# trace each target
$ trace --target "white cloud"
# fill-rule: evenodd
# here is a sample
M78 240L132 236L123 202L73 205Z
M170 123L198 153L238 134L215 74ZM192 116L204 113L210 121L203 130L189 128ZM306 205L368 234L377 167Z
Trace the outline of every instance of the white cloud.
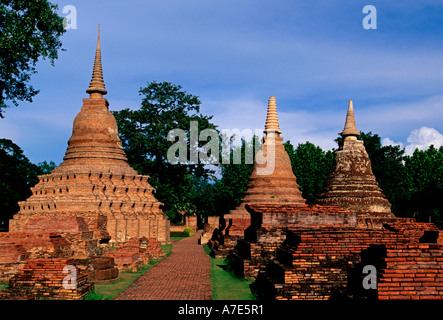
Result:
M382 146L389 146L387 145L395 146L397 145L401 147L399 148L403 148L404 146L402 142L395 142L389 138L383 138L381 142L382 144Z
M431 145L437 148L443 145L443 135L435 129L424 126L419 129L416 129L412 131L407 139L408 144L405 149L406 154L411 155L414 151L417 147L420 150L425 150Z

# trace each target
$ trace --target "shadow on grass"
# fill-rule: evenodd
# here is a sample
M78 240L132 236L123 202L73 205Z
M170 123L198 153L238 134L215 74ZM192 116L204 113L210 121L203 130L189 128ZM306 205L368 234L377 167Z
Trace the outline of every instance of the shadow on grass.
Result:
M212 282L213 300L256 300L250 289L250 285L254 280L248 280L234 276L230 271L226 261L222 258L215 258L211 257ZM207 245L203 245L206 253L210 255L210 250Z
M216 266L219 267L226 271L229 271L229 269L228 265L223 265L220 264Z

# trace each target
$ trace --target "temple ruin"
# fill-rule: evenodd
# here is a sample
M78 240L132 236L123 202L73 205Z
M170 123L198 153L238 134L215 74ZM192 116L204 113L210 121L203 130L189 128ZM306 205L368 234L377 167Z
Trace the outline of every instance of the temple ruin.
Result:
M317 204L322 205L336 205L349 211L357 213L360 218L393 218L394 216L391 211L391 205L380 188L372 171L370 160L365 148L363 141L356 139L360 134L356 127L353 105L352 99L349 103L344 129L341 133L343 140L338 149L334 155L334 166L332 171L325 183L324 189L318 197Z
M290 159L284 147L278 120L276 101L275 97L271 96L268 101L267 115L265 125L262 149L257 152L254 164L253 170L250 176L248 185L240 204L223 217L226 227L223 231L224 234L223 245L225 249L232 247L237 239L243 237L244 230L251 224L251 220L250 215L244 206L248 203L260 203L303 204L305 203L298 185L296 177L292 170Z
M31 189L32 195L26 200L19 203L20 210L10 221L10 232L0 233L0 280L9 280L9 287L0 292L0 299L20 298L83 299L97 281L115 279L121 270L135 269L149 260L165 256L158 244L169 242L169 221L162 210L162 204L155 199L153 187L148 183L148 176L139 174L129 165L119 138L116 120L109 110L109 102L103 96L107 94L103 78L99 31L96 53L91 82L87 91L89 98L83 99L83 106L74 120L72 134L62 163L49 174L39 176L39 182ZM77 284L76 288L65 288L62 281L66 278L65 266L75 270ZM108 251L115 246L116 250Z
M120 141L116 120L109 110L109 101L102 96L107 94L103 77L100 42L100 37L98 37L93 73L89 88L86 91L90 97L83 99L83 107L74 119L72 134L62 163L49 174L39 176L39 183L32 188L32 196L25 201L19 203L20 210L10 222L10 232L42 231L65 232L90 230L99 241L114 244L124 243L130 239L143 237L156 239L160 244L169 241L169 221L161 209L162 204L155 199L153 187L148 182L149 177L138 173L129 165Z
M362 143L355 138L360 134L355 127L352 100L349 105L345 128L342 133L344 139L343 144L336 153L335 166L326 185L323 199L329 199L328 205L278 204L245 204L251 216L251 225L245 230L243 239L239 239L227 257L229 265L234 273L243 277L255 279L251 289L260 299L283 300L320 300L377 299L382 300L405 299L443 299L443 232L431 223L416 222L414 218L397 218L390 211L390 205L378 186L371 169L370 161ZM368 267L372 268L371 280L367 280ZM371 286L363 287L363 281L371 282Z

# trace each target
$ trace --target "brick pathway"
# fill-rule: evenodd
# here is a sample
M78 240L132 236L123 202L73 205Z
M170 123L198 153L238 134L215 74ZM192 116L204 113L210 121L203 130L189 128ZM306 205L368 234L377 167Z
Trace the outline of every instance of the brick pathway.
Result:
M186 238L174 243L171 254L167 258L153 266L126 289L117 295L114 299L117 300L212 300L211 265L209 255L206 254L202 246L198 244L199 233L191 237Z

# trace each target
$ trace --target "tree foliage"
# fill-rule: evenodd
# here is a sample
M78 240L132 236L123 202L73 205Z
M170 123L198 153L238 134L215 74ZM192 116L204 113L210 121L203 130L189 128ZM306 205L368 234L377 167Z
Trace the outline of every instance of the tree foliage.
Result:
M367 152L371 161L372 170L381 189L392 205L391 209L396 214L401 214L401 208L408 191L408 185L405 179L406 173L406 169L404 165L405 153L404 149L401 149L399 145L393 146L390 145L382 146L381 139L377 134L361 132L359 139L363 140Z
M36 165L32 163L24 154L22 149L9 139L0 139L0 220L4 221L9 219L20 210L17 202L25 200L32 194L30 188L38 182L38 175L49 173L47 170L51 170L56 166L52 161L48 163L45 161Z
M293 171L295 175L304 199L310 204L314 203L322 189L325 181L332 169L333 163L333 153L330 151L325 151L308 141L302 144L298 144L297 148L294 148L290 141L286 141L284 144L286 150L290 158Z
M212 170L201 163L191 164L172 164L168 162L167 153L172 144L167 138L170 130L181 129L185 131L189 138L191 121L197 121L199 133L205 129L212 129L216 130L216 126L211 122L212 117L201 114L200 109L201 102L198 97L184 92L181 86L166 82L158 83L154 81L138 91L142 97L141 107L137 110L124 109L114 113L118 126L120 137L129 162L140 174L150 175L150 183L154 186L158 200L164 203L166 214L173 220L179 213L185 211L189 213L195 212L195 206L192 202L194 183L200 179L210 178Z
M250 141L243 139L241 141L241 145L231 145L231 149L229 151L229 163L220 164L221 170L221 179L215 183L213 187L216 205L214 214L218 215L227 214L232 209L238 206L246 191L250 176L252 172L256 153L262 146L258 136L253 136ZM247 154L252 151L252 156L248 162L247 160ZM240 154L240 159L235 160L235 155Z
M438 149L431 146L426 150L417 150L411 155L405 155L405 149L398 146L382 146L381 139L377 134L361 132L359 139L364 141L365 148L371 161L372 170L381 189L392 205L392 211L396 216L407 217L414 217L421 221L430 221L442 220L443 216L443 200L441 196L443 192L443 146ZM335 140L340 143L341 137Z
M16 107L19 101L28 101L32 103L32 99L39 91L29 84L32 74L36 73L36 64L40 58L48 58L52 65L58 56L58 50L62 45L59 38L65 31L63 25L63 18L56 14L57 6L45 0L2 0L0 4L0 117L4 117L3 110L8 107L7 101L11 101Z
M404 165L406 174L405 179L405 183L408 187L408 191L407 196L402 199L402 209L406 216L413 216L420 220L443 221L443 147L437 149L432 145L426 150L420 150L416 149L412 155L405 157Z

